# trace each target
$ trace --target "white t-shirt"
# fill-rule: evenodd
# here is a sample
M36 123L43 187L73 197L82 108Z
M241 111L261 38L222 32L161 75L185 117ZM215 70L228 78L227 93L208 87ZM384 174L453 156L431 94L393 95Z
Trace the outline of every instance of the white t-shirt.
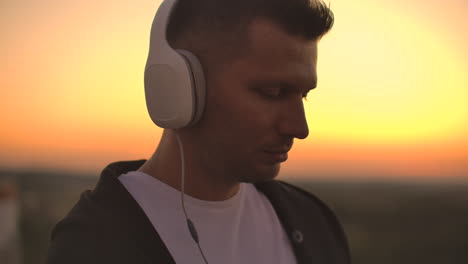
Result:
M242 183L239 192L231 198L224 201L204 201L186 195L184 200L188 216L196 226L200 244L209 264L281 264L291 264L296 262L289 240L269 200L251 184ZM119 180L134 198L143 210L155 228L177 264L200 264L204 263L197 246L189 233L181 205L181 196L179 191L151 176L142 172L132 171L120 176Z

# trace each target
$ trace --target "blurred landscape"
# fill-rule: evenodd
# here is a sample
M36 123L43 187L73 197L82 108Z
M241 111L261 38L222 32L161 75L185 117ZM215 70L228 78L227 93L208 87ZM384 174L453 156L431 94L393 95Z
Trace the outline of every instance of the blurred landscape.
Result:
M310 191L326 202L336 213L343 224L351 246L353 263L358 264L406 264L425 263L464 264L468 263L468 182L435 182L355 181L345 181L291 180L289 181ZM88 175L52 172L0 171L0 185L14 193L11 197L16 200L17 207L17 237L10 240L11 245L6 247L19 257L10 257L0 247L0 263L5 264L31 264L44 262L52 229L59 219L63 218L79 198L81 192L94 187L98 178Z

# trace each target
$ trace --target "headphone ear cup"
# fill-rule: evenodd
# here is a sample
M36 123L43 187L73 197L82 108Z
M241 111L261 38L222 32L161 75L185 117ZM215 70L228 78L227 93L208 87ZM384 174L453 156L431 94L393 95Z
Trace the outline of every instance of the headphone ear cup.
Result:
M183 57L189 66L189 70L192 75L194 90L195 99L194 102L194 108L193 106L195 112L191 121L188 125L189 126L193 125L201 119L204 109L205 105L206 91L206 82L203 68L198 58L194 54L187 50L177 49L176 51Z

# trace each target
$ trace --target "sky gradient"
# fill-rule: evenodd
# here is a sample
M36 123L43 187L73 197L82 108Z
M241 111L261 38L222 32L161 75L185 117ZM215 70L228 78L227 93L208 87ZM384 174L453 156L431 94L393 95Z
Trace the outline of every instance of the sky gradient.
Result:
M306 107L310 133L306 140L296 141L289 160L283 167L283 175L299 175L317 178L334 177L356 179L365 178L434 179L457 178L468 179L468 130L467 107L468 33L467 2L463 0L404 1L334 0L330 5L335 14L335 27L319 44L318 88L310 94ZM162 130L151 123L146 110L143 87L143 72L148 50L150 26L160 1L25 0L21 1L3 1L0 5L0 88L2 92L0 107L0 168L44 168L74 170L96 173L108 163L117 160L148 158L155 149Z

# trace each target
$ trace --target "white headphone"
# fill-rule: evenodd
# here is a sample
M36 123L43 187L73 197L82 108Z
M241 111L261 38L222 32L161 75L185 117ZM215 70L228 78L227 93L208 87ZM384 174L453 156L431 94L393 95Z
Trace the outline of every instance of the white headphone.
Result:
M146 102L149 114L153 122L160 127L165 128L176 129L193 125L201 118L205 103L205 79L203 69L201 63L195 55L189 51L185 50L174 50L169 44L167 40L167 28L170 16L178 0L164 0L157 12L152 25L150 43L149 53L145 69L144 81Z

